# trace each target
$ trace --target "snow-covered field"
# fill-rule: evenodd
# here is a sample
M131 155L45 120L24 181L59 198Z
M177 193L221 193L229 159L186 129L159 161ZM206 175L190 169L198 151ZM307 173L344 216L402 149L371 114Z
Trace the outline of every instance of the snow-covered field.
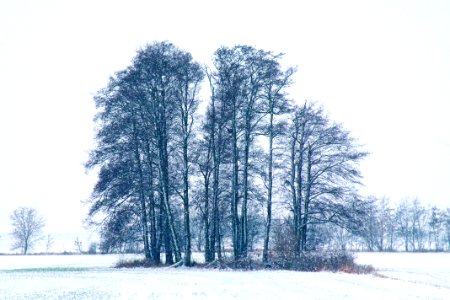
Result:
M377 268L380 275L359 275L323 272L311 273L284 271L226 271L177 268L139 269L110 269L119 259L131 258L118 255L78 256L0 256L0 299L259 299L378 299L450 299L450 253L357 253L357 262L371 264Z

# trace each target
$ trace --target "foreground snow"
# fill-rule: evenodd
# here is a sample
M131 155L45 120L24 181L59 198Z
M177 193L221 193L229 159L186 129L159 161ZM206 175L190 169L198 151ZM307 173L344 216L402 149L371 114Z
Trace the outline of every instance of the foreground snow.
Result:
M429 285L444 289L448 292L445 299L450 299L450 253L358 253L356 261L361 264L370 264L377 268L377 273L391 279L414 283L424 285Z
M313 273L282 271L261 271L249 272L206 270L179 268L141 269L114 269L108 268L120 258L116 256L40 256L32 257L8 256L0 257L0 299L260 299L291 299L295 298L308 299L450 299L450 254L408 254L360 253L357 260L362 263L370 263L379 269L382 276L368 275L357 275L325 272Z

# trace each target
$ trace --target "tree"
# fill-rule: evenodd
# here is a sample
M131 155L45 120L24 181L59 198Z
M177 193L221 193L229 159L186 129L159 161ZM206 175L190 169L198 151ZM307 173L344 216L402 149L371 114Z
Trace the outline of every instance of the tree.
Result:
M446 212L444 213L443 214L443 221L445 229L445 239L447 243L447 250L450 251L450 208L447 208Z
M195 137L193 134L194 117L198 106L198 95L200 83L203 78L203 73L200 67L197 63L192 62L192 58L190 54L184 53L179 59L176 77L175 92L175 97L177 112L176 123L179 130L175 136L178 137L178 149L182 149L179 154L181 163L182 176L182 192L178 192L183 202L184 228L184 266L191 266L192 262L191 246L190 203L189 193L190 187L189 182L189 178L191 174L191 164L192 158L191 151L193 147L193 141Z
M412 231L411 226L412 228L411 211L411 205L407 199L403 199L399 205L396 210L395 216L397 232L398 236L403 239L404 248L407 253L410 249L409 246L411 241Z
M122 207L115 212L109 214L104 220L100 229L100 249L103 253L120 252L135 252L136 244L142 242L141 236L139 216L135 213L131 207Z
M184 245L184 265L191 265L191 251L189 183L193 139L194 115L198 105L197 95L203 73L199 65L193 61L191 55L166 42L150 44L137 52L131 66L119 72L112 78L106 88L98 92L95 99L99 112L96 119L99 129L96 136L97 146L91 153L87 168L100 167L97 184L92 195L90 215L92 217L100 212L106 212L106 220L126 221L132 223L139 219L140 234L146 259L155 263L160 263L160 250L163 244L166 251L166 263L171 263L174 257L177 262L182 260L181 250ZM111 216L128 210L125 218L116 218ZM184 222L182 226L178 226L180 217L176 214L182 214ZM106 222L114 228L123 226L128 224L114 224ZM179 210L180 201L184 209Z
M427 216L425 208L421 205L420 201L416 198L413 202L410 208L411 209L412 231L412 237L411 242L413 251L418 250L423 251L425 244L425 238L426 236L425 231L425 227L427 223Z
M53 238L49 233L46 238L46 252L49 253L49 251L54 242Z
M308 249L308 226L312 224L331 223L346 227L359 227L357 223L359 217L364 211L364 206L355 194L355 185L359 184L360 174L358 163L369 154L361 151L357 143L341 125L332 123L324 113L322 108L310 103L305 102L303 106L296 108L293 114L290 133L290 142L285 144L290 148L285 151L290 154L290 182L294 220L294 230L297 254Z
M428 226L429 224L429 244L434 243L435 251L437 251L442 248L440 248L440 239L439 239L443 225L443 221L444 217L443 212L442 212L435 206L434 205L431 209ZM430 248L431 250L431 246L430 244Z
M264 175L267 189L266 214L265 230L263 252L263 262L268 262L269 258L269 243L272 219L273 188L274 174L274 143L276 138L280 136L285 137L282 133L284 129L282 117L286 115L290 110L291 103L288 100L285 94L285 90L291 83L291 77L294 73L296 69L290 68L285 71L280 70L278 59L279 57L275 56L266 63L269 64L267 79L263 88L263 96L266 102L268 123L267 121L265 128L269 146L267 158L267 176Z
M229 140L227 152L231 153L229 163L232 171L230 205L233 253L235 259L246 257L249 246L249 207L252 201L256 200L250 192L253 186L258 184L251 178L261 167L256 166L257 158L253 153L258 153L257 136L266 135L270 142L269 158L266 166L268 174L267 217L265 235L265 260L267 260L271 217L273 167L272 163L273 141L276 135L274 116L285 112L287 100L284 95L284 89L290 84L290 80L293 70L282 71L278 61L283 56L244 45L239 45L231 48L221 47L214 53L214 65L215 69L209 76L210 83L213 94L212 101L208 112L211 131L210 137L220 142L227 134ZM217 147L212 149L214 162L218 162L217 153L221 151ZM218 107L222 109L221 113L216 112ZM214 142L211 146L216 147Z
M370 195L367 200L366 210L366 216L361 229L362 236L366 242L369 251L375 251L373 250L383 251L387 249L392 250L393 246L394 232L394 227L392 215L392 211L388 205L388 199L384 197L380 199Z
M79 254L82 254L83 252L83 244L81 240L80 240L78 236L77 236L74 242L75 247Z
M25 255L35 246L36 242L43 238L43 234L42 230L45 225L45 223L43 219L34 208L23 207L19 207L13 211L14 212L10 215L11 223L12 221L13 230L11 234L13 239L13 243L12 250L16 250L18 249Z
M377 201L378 199L374 197L369 197L368 201L369 203L367 211L366 209L367 215L364 223L363 232L363 236L366 242L369 251L373 251L377 249L380 250L380 236L382 236L380 228L380 213Z
M200 209L203 216L204 225L205 243L205 261L210 262L216 258L221 259L222 255L221 249L222 247L223 228L225 224L222 222L227 214L225 211L231 202L226 199L231 197L228 187L230 182L232 181L230 164L231 150L231 137L229 125L230 115L230 109L225 101L224 90L221 84L221 77L219 72L221 64L217 61L215 71L206 70L211 93L210 103L209 101L201 132L200 139L198 143L198 165L199 171L203 180L202 188L203 192L203 209Z
M380 239L379 248L381 252L386 250L393 251L393 246L395 230L395 224L393 218L393 209L389 207L389 199L383 196L379 202L379 225Z

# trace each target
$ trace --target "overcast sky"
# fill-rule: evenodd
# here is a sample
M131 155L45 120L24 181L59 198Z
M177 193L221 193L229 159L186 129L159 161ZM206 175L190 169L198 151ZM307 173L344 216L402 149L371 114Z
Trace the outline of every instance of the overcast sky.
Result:
M332 119L343 124L371 154L360 167L364 175L362 193L389 197L393 201L417 197L425 204L450 207L450 1L443 0L303 1L282 0L270 1L124 1L0 0L0 236L0 252L8 251L7 234L11 231L9 215L18 206L36 207L47 221L46 232L57 236L64 233L89 237L89 232L82 228L87 209L81 202L88 198L95 182L93 174L86 174L83 165L93 144L93 117L95 110L92 95L107 84L109 76L129 65L137 49L150 42L167 40L188 51L201 63L209 63L213 52L221 45L247 44L266 50L285 53L285 66L295 65L299 68L289 95L297 101L313 100L321 103ZM73 243L57 245L73 251Z

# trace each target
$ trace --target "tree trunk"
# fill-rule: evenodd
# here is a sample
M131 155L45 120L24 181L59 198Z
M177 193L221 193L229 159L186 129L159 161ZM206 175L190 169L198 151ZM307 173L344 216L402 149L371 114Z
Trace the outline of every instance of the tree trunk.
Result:
M221 244L220 229L220 224L219 201L219 182L221 159L221 153L222 133L220 128L219 130L217 138L217 144L215 141L213 144L213 156L214 160L213 179L213 215L212 219L213 223L213 228L211 234L211 242L212 260L214 259L216 251L218 259L222 258Z
M169 177L167 167L167 161L160 165L162 177L163 202L165 212L167 219L167 225L170 236L175 253L175 259L180 262L181 256L180 250L178 245L177 236L175 230L174 221L169 202ZM164 154L162 154L164 158L163 161L168 159Z
M269 245L270 233L272 217L272 196L273 174L273 137L274 139L273 130L273 106L271 102L269 121L269 141L268 174L268 194L266 212L266 223L264 243L263 254L263 262L268 262L269 258Z
M150 228L150 245L153 263L157 264L161 264L160 257L160 252L158 248L157 234L157 230L156 225L157 221L155 207L155 197L154 193L153 174L153 160L150 155L149 168L149 206Z
M248 180L249 156L251 140L250 131L250 125L247 121L245 133L244 160L243 165L244 163L243 170L243 200L241 208L241 220L240 224L241 228L241 233L240 240L241 238L240 247L240 255L243 259L247 257L248 247L248 214L247 210L248 202L248 189L249 191Z
M164 90L161 95L161 99L157 105L156 131L157 135L158 144L159 168L163 198L164 205L164 209L167 216L168 225L173 247L175 254L175 258L177 262L181 260L181 256L180 247L179 248L173 217L169 202L169 159L167 149L168 148L167 141L167 122L165 102L165 95Z
M151 221L150 224L150 244L152 256L153 263L158 264L162 263L161 262L160 257L160 252L158 248L157 233L156 223L157 221L155 207L155 203L153 187L152 186L149 198L149 209L150 213L149 216Z
M232 229L233 249L234 259L237 260L239 259L241 254L240 249L240 231L238 211L239 194L238 187L239 189L238 174L239 169L238 162L238 154L237 135L236 112L236 108L234 104L232 115L232 161L233 167L232 182L232 198L231 207Z
M183 166L184 170L183 178L184 184L183 193L184 215L185 240L185 244L184 263L185 266L192 266L191 251L191 240L190 223L189 200L189 195L188 160L188 152L187 137L185 135L183 145L183 161L184 159Z
M301 133L300 140L299 152L299 156L296 168L297 172L296 178L297 180L297 194L296 196L298 213L297 211L298 232L296 232L296 254L299 255L302 249L304 251L303 238L304 233L305 227L304 229L303 224L305 217L302 213L303 208L302 207L304 202L303 199L303 180L302 176L303 176L304 152L303 133Z
M312 152L311 145L308 145L307 152L307 168L306 173L307 171L306 177L307 175L306 184L306 190L304 202L304 215L302 219L303 222L302 227L302 250L305 251L307 250L307 235L308 231L309 211L309 206L311 193L312 181L312 176L311 172L312 164Z
M299 208L296 190L296 165L295 161L296 157L295 152L295 148L297 141L297 131L291 136L290 155L290 184L292 196L293 211L294 219L294 240L295 244L294 247L294 251L296 255L300 253L300 225L299 218L302 217L298 215Z
M184 241L184 266L192 266L191 234L190 222L189 199L189 160L188 153L189 139L191 128L192 123L188 122L194 117L190 114L191 105L194 101L194 99L190 100L189 95L189 83L186 78L181 89L183 96L181 100L180 107L180 116L181 120L183 141L182 145L183 153L183 194L184 216L184 228L185 232Z
M172 240L170 232L169 223L167 212L168 211L164 210L164 214L165 216L164 220L163 233L164 240L165 256L165 261L166 265L170 265L174 264L174 260L172 246Z
M133 141L134 147L135 161L137 168L139 179L139 194L140 208L140 212L142 231L142 236L144 244L144 249L145 259L149 261L151 260L151 255L149 243L149 236L148 223L146 203L144 189L144 183L142 166L138 140L137 135L138 135L135 122L133 122Z
M204 243L205 251L204 249L205 262L209 262L213 259L211 259L210 236L210 225L209 214L210 216L209 207L209 177L205 173L204 178L204 210L203 214L204 232L204 237L205 241Z

